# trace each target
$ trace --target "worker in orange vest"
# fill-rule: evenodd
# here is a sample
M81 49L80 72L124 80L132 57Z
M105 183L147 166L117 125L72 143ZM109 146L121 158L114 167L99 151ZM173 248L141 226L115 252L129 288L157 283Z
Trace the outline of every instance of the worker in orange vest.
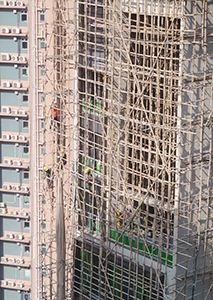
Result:
M51 116L51 122L50 129L52 124L53 124L53 120L57 122L59 121L58 118L58 106L56 102L55 101L53 107L50 108ZM59 126L59 123L58 124Z

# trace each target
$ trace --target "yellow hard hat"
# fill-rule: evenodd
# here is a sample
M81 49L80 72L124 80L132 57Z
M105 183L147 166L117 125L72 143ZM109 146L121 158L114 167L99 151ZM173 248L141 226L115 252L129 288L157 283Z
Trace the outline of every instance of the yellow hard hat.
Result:
M90 171L89 167L88 169L87 167L85 170L86 173L89 173Z
M44 171L47 171L48 169L49 168L45 166L44 169Z
M61 149L61 152L64 153L66 151L63 149Z

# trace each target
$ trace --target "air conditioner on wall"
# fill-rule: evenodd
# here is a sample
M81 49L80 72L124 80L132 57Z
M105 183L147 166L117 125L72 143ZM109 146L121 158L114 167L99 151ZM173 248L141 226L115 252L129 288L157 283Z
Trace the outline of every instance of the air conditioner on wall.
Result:
M21 141L25 141L26 139L26 137L22 135L19 135L19 140Z
M18 61L18 56L12 55L11 58L12 61Z
M13 88L21 88L22 84L21 82L13 82Z
M4 236L8 239L13 239L14 237L14 235L10 233L8 233Z
M10 159L4 159L4 161L3 161L5 165L12 165L12 160Z
M11 190L11 185L5 184L2 186L2 188L7 190Z
M15 6L15 1L9 1L8 5L11 6Z
M24 260L22 259L16 259L16 263L19 264L24 264Z
M1 285L3 286L7 286L8 282L5 280L1 280Z
M26 186L22 186L21 189L21 191L26 192L30 189Z
M7 6L7 1L0 1L0 5L3 6Z
M6 214L7 213L7 209L5 208L0 208L0 214Z
M9 260L5 257L1 257L1 262L3 263L5 263Z
M19 56L19 61L24 62L26 61L26 57L22 56Z
M1 208L5 208L6 206L7 205L3 202L0 202L0 206Z
M4 81L3 83L2 81L2 86L5 87L9 88L11 85L11 83L6 81Z
M10 112L13 114L18 114L18 110L14 109Z
M16 284L17 288L23 288L24 286L24 284L20 282L17 282Z
M10 29L8 28L3 27L1 30L2 33L5 34L9 34L10 33Z
M8 258L8 262L11 263L15 263L15 258L10 258L12 257Z
M18 6L24 6L24 3L21 1L17 1L16 4Z
M14 140L18 140L18 136L16 135L11 135L11 139Z
M13 185L12 188L13 189L11 190L18 191L20 190L20 186L16 185Z
M21 115L25 115L26 113L26 111L24 110L19 110L19 114Z
M11 281L8 281L8 286L13 287L15 286L15 283Z
M27 216L29 214L27 212L23 211L22 211L18 214L21 216Z
M12 137L8 134L3 134L2 137L3 139L10 140L10 137Z
M9 114L11 111L10 107L2 107L2 113L4 113Z
M11 58L10 54L4 53L2 53L1 56L2 61L9 61Z
M21 166L22 164L22 162L18 160L14 160L13 163L14 166Z
M22 31L21 30L20 28L12 28L12 34L18 34Z
M22 240L24 239L24 236L22 235L15 235L15 239Z

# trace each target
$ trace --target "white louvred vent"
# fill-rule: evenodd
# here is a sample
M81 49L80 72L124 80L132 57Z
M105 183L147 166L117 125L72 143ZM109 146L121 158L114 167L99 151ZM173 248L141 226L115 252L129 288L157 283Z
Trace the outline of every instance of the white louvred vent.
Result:
M18 160L14 160L13 163L14 166L21 166L22 164L22 162Z
M21 1L17 1L16 4L18 6L24 6L24 3Z
M10 107L2 107L2 113L7 113L8 115L11 111Z
M10 287L14 287L15 285L15 283L11 281L8 281L8 286Z
M22 135L19 135L19 140L21 141L25 141L26 139L26 137Z
M19 61L24 62L26 61L26 57L22 56L19 56Z
M1 30L1 31L3 34L7 34L10 33L10 29L8 28L3 27Z
M7 213L7 209L5 208L0 208L0 214L6 214Z
M4 164L7 165L12 165L12 160L10 159L4 159Z
M8 239L13 239L14 237L14 235L10 233L8 233L4 236Z
M3 139L10 140L11 136L8 134L3 134L2 137Z
M1 257L1 262L4 263L8 261L9 260L5 257Z
M18 56L12 55L11 58L12 61L18 61Z
M7 190L11 190L11 185L5 184L2 186L2 188Z
M4 53L2 53L1 56L2 61L9 61L11 58L10 54Z
M24 259L16 259L16 263L19 264L24 264Z
M16 135L11 135L11 139L14 140L18 140L18 136Z
M3 83L2 81L2 86L5 87L9 88L11 85L11 83L6 81L4 81Z
M8 258L8 262L11 263L15 263L15 258Z
M22 84L21 82L13 82L13 88L21 88Z
M22 31L21 30L20 28L12 28L12 34L18 34Z

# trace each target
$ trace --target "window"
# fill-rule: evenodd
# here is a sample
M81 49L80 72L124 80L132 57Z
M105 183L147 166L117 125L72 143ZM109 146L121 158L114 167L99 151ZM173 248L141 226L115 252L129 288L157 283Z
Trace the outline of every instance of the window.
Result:
M29 202L29 197L26 197L25 195L24 200L24 204L29 204L30 200Z
M41 66L41 76L45 76L45 66Z
M46 246L44 245L42 245L42 254L45 254L46 252Z
M28 76L28 68L22 68L22 76Z
M44 122L45 121L41 120L41 127L43 130L44 126Z
M28 48L28 44L27 40L22 40L22 49L27 49Z
M45 21L45 14L42 10L40 13L40 21L43 22Z
M24 252L26 253L30 253L30 246L24 246Z
M30 222L29 221L25 221L24 224L24 228L30 228Z
M23 94L22 99L23 102L28 102L28 95L27 94Z
M45 39L41 39L40 44L41 49L45 49Z
M45 102L45 95L43 94L41 94L41 99L40 97L41 101L41 102Z
M46 223L47 222L43 221L42 226L43 229L46 229Z
M23 128L28 128L28 121L23 121Z
M25 273L24 276L26 277L30 277L30 270L29 269L25 269Z
M25 12L23 13L21 13L21 20L22 22L26 22L27 20L27 13Z
M28 146L24 146L23 149L23 153L25 154L29 154L29 147Z
M28 171L24 171L23 174L23 179L29 179L29 172Z

